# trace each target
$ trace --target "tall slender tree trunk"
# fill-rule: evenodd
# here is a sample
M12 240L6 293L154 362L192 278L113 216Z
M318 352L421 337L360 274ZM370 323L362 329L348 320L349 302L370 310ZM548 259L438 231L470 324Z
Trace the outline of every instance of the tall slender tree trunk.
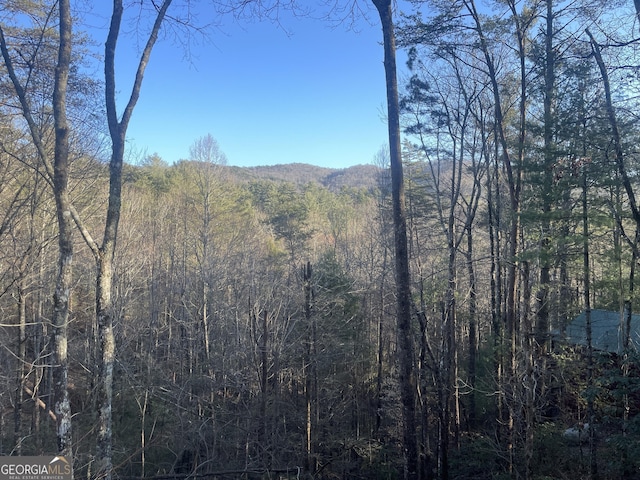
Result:
M403 419L403 445L405 465L404 478L408 480L418 478L418 456L415 411L415 392L416 388L414 362L413 342L411 324L410 280L406 216L403 173L401 153L398 89L396 71L396 52L392 5L391 0L371 0L378 11L383 30L384 62L386 80L390 158L395 245L396 280L397 286L397 323L400 371L400 384Z
M309 261L303 269L303 274L305 303L304 308L306 325L309 330L307 341L307 349L305 363L305 391L306 413L306 469L314 475L317 467L315 455L315 436L317 404L316 400L317 388L316 381L316 333L315 322L312 312L312 298L313 294L312 285L312 267Z
M268 428L269 426L267 408L268 404L269 386L268 377L269 379L269 361L268 356L269 336L268 327L269 314L265 309L262 313L262 336L259 347L260 351L260 362L261 372L260 376L261 390L261 402L260 411L261 419L259 439L262 443L261 449L263 452L270 448L268 440L269 432ZM265 466L270 467L270 462L271 456L267 454L264 457Z
M98 382L97 388L98 396L98 431L96 449L96 464L95 469L97 478L111 479L112 466L112 446L111 442L112 432L111 424L112 420L113 372L115 357L115 338L113 330L113 313L111 307L112 270L112 261L106 260L103 253L97 259L98 276L96 286L96 309L100 358L99 357Z
M382 270L380 279L379 294L379 311L377 317L377 351L376 362L377 366L376 383L376 411L375 434L378 436L382 422L382 396L384 356L384 329L385 307L386 270L387 268L387 248L384 246Z
M107 119L112 146L110 165L110 183L108 204L102 244L99 248L84 231L83 233L95 256L97 269L96 292L96 315L100 348L99 382L98 387L98 434L96 446L96 478L111 480L113 472L112 453L112 421L113 371L115 359L115 338L113 329L115 312L112 300L113 276L113 267L121 209L122 181L126 134L130 119L140 94L143 78L153 47L157 40L160 29L172 0L165 0L157 8L157 14L150 34L140 59L130 97L120 120L118 120L116 105L116 95L115 54L124 9L122 0L113 0L113 9L109 31L105 45L105 99Z
M525 423L524 442L524 449L525 467L524 476L525 480L533 479L533 467L532 462L534 454L534 430L533 426L535 421L535 403L536 393L534 373L534 350L533 346L534 334L530 309L531 297L530 265L528 261L522 261L522 272L524 286L522 298L523 310L522 315L523 323L521 335L522 355L524 358L524 367L525 373L522 393L524 406L524 419Z
M491 321L493 333L494 365L494 371L496 382L496 407L498 423L496 434L499 442L502 443L505 420L504 407L504 391L503 382L504 372L503 337L504 333L503 322L503 306L502 296L503 288L500 232L501 212L501 199L499 186L498 149L498 143L495 141L494 164L492 169L490 165L487 187L488 230L491 262L490 273L491 303Z
M71 459L72 450L71 421L71 408L68 387L68 358L67 351L70 296L72 279L73 241L73 227L68 187L69 143L69 130L66 113L66 95L71 56L71 40L72 24L69 0L58 0L60 34L58 60L55 71L55 78L53 98L53 105L55 133L54 168L53 181L59 231L59 243L58 275L54 297L53 323L54 357L53 375L54 399L54 410L57 420L58 453Z
M18 337L17 339L18 347L16 375L16 394L14 404L14 453L18 456L22 455L23 432L22 429L22 410L24 399L24 391L26 384L26 376L25 372L26 358L26 300L25 277L23 271L18 281L17 295L18 319Z
M527 96L526 81L525 32L526 28L522 24L516 11L515 0L508 1L516 27L516 32L518 43L518 53L520 68L520 76L519 119L515 161L515 172L509 175L509 184L512 218L511 223L509 267L508 271L507 314L507 323L510 336L511 379L515 380L518 374L517 369L517 350L519 341L518 336L522 317L519 316L517 295L520 264L518 260L518 253L520 248L521 228L521 204L520 197L522 181L522 166L524 162L524 156L526 132L526 112ZM514 383L514 389L512 393L512 404L510 408L510 418L509 422L510 444L509 452L510 468L512 472L516 469L515 460L516 436L514 419L518 393ZM533 443L533 415L525 416L525 436L527 443ZM527 376L527 384L524 388L530 390L533 384L530 370ZM512 169L509 162L508 172ZM524 334L529 336L529 331Z
M449 480L449 452L451 421L452 392L455 388L455 363L456 309L456 301L455 296L457 285L456 256L457 248L454 244L453 219L452 215L449 220L449 227L447 232L449 253L448 268L448 284L445 297L442 319L442 344L441 353L442 357L440 378L441 384L440 389L441 395L440 406L442 410L440 430L439 461L440 479ZM456 398L452 399L457 402Z
M46 357L45 350L46 325L43 321L44 303L44 295L40 288L35 294L36 298L32 321L35 326L34 338L33 342L34 346L34 351L37 356L34 366L34 382L33 397L37 405L40 406L42 402L41 397L42 384L44 379L45 363L44 357ZM41 453L42 449L43 440L41 432L41 408L35 408L33 412L33 420L36 451ZM43 255L40 255L38 261L38 284L42 286L43 282L44 262ZM45 406L47 413L50 413L50 408Z
M595 427L594 422L595 418L594 377L594 366L592 332L591 303L591 278L589 238L588 195L587 167L584 165L582 175L582 201L583 267L584 299L586 322L587 362L587 416L589 423L589 443L590 479L597 479L598 475L597 466L597 448L594 435Z
M470 388L469 397L469 427L474 429L476 421L476 390L477 368L478 337L477 318L477 288L476 275L473 260L473 238L471 224L467 229L467 246L466 255L467 271L469 279L469 303L468 307L469 321L468 344L469 348L468 367L469 384Z
M601 47L587 28L586 32L589 37L593 53L602 78L605 95L605 104L614 146L616 166L629 201L631 212L636 223L636 236L634 240L634 249L633 260L635 264L638 235L638 230L640 226L640 212L633 187L624 162L624 154L618 124L616 112L613 103L608 72L601 53ZM589 440L590 448L590 471L592 479L598 477L596 453L597 452L594 434L593 421L594 413L593 408L593 396L591 392L588 397L588 414L591 428ZM590 387L593 381L593 364L591 338L590 305L586 305L587 317L587 328L589 356L588 375ZM585 228L585 283L587 280L588 266L586 229L588 224ZM627 322L630 322L632 305L630 295L627 307ZM637 16L640 21L640 1L634 0ZM585 169L584 180L584 201L586 209L586 196L587 182ZM633 264L631 272L630 294L633 292L633 274L635 266ZM585 301L589 300L585 292Z
M52 102L54 125L54 153L53 166L44 144L41 128L35 119L24 88L16 75L6 42L4 31L0 27L0 50L5 63L6 71L18 97L22 113L27 124L35 147L46 171L46 175L52 186L55 199L58 228L58 266L56 282L53 298L52 329L53 350L51 368L53 395L53 410L56 421L56 431L58 454L71 458L72 450L72 436L71 407L68 389L68 359L67 348L68 338L69 308L72 280L73 239L72 207L68 191L69 147L69 128L66 113L66 98L72 46L71 40L72 22L69 0L61 0L57 3L59 15L59 33L58 56L54 74L54 86Z
M608 119L610 124L615 156L616 165L626 192L633 217L637 225L640 225L640 212L633 187L624 162L624 154L618 124L617 117L613 103L609 78L605 63L602 57L601 52L602 47L597 42L589 30L585 30L590 39L593 54L600 71L605 93L605 103Z
M516 353L519 323L517 303L518 277L519 268L517 255L520 241L522 168L526 130L526 93L525 32L527 28L517 14L515 2L511 0L507 2L516 26L520 81L519 114L516 146L512 148L507 138L500 86L493 57L490 51L481 20L473 0L465 0L465 4L473 19L478 37L480 49L483 54L494 99L494 109L497 139L500 145L502 161L507 177L510 205L510 220L508 244L508 263L506 275L505 337L509 360L509 374L512 379L517 378L517 357ZM517 403L515 387L510 393L509 416L507 423L507 453L510 473L515 474L515 440L514 409Z
M632 245L632 256L630 264L628 297L625 302L623 323L624 321L623 336L623 354L621 370L626 386L632 365L629 348L630 346L631 328L633 312L635 284L635 272L638 259L638 244L640 240L640 228L636 225L635 236ZM628 390L626 387L623 394L623 417L622 434L625 438L628 434L631 404ZM622 456L622 462L625 467L623 474L627 477L633 474L626 465L628 465L627 456L627 451L623 449Z

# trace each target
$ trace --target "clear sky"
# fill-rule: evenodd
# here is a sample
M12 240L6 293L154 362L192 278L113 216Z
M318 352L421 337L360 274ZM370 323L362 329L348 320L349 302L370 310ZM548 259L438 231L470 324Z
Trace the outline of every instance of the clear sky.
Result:
M238 22L228 17L219 28L210 30L207 42L197 38L190 45L191 59L185 60L185 48L166 38L156 44L144 81L141 95L128 130L130 150L140 155L158 153L167 163L188 158L190 145L199 137L211 133L226 154L230 165L249 166L299 162L335 168L370 163L382 145L387 144L386 105L381 28L375 11L368 1L362 1L368 12L368 21L360 20L351 29L346 25L335 26L329 21L280 13L282 28L269 21ZM133 77L137 50L131 37L123 37L118 49L117 86L123 103ZM93 16L95 39L103 45L110 5L105 2L101 29L99 17Z

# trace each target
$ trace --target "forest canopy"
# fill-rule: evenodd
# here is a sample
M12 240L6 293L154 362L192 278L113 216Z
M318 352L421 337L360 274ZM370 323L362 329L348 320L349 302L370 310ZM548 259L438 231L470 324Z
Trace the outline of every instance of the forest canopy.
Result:
M171 1L142 2L139 38L144 38L130 93L116 90L115 49L123 12L135 7L115 0L100 74L91 74L87 34L68 0L0 3L0 304L0 455L65 455L72 459L75 476L90 478L420 478L633 479L640 470L640 437L636 271L640 233L638 130L639 3L575 0L413 1L396 6L395 42L407 53L407 76L399 84L402 167L409 269L411 377L402 371L395 243L397 239L389 148L383 147L370 164L339 169L297 164L241 168L232 165L213 134L194 139L188 158L170 164L156 153L134 162L127 155L127 128L144 87L142 81L152 48L167 24L179 34L191 28L171 11ZM407 411L414 415L416 452L407 452ZM601 335L617 340L617 348L600 349ZM407 455L413 455L418 471L406 473ZM607 317L606 332L596 322ZM408 383L413 397L402 394Z

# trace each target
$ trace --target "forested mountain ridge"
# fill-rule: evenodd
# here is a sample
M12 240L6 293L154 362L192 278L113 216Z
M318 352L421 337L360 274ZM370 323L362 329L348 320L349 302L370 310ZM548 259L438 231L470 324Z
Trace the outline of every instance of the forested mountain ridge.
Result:
M371 189L377 185L380 173L380 168L373 165L358 165L340 169L333 169L301 163L267 166L243 167L229 166L230 176L239 180L248 181L261 179L286 181L298 185L304 185L310 182L315 182L328 188L332 191L338 191L343 187Z
M66 118L60 88L69 39L48 26L70 27L70 1L10 3L33 22L33 29L4 25L12 11L0 10L2 58L0 96L0 455L68 454L77 478L172 480L199 478L329 480L401 479L405 474L405 406L399 384L412 389L411 415L421 479L635 479L640 471L640 362L633 312L639 310L640 211L636 201L640 185L638 66L637 12L631 4L611 12L609 1L431 2L433 17L417 12L399 22L398 42L409 50L411 76L402 89L404 189L394 191L405 198L408 270L409 348L399 347L396 227L387 167L359 166L337 170L301 164L249 168L231 167L212 134L195 140L188 158L171 165L152 155L137 165L123 164L125 131L108 103L111 156L107 163L97 153L105 140L91 83L74 76L85 70L69 68L74 96ZM617 347L599 351L601 326L594 323L606 313L611 325L606 333ZM399 348L407 353L408 372L399 368Z

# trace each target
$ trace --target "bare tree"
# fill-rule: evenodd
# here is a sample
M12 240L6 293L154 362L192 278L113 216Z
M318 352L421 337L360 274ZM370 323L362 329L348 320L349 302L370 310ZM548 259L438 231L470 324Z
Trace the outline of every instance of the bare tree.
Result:
M383 30L384 64L386 80L388 127L392 189L393 218L394 222L396 278L397 298L397 328L399 347L400 383L403 418L403 449L405 460L404 478L410 480L418 478L418 457L415 412L415 400L416 382L414 368L414 352L411 322L411 293L404 186L400 136L400 121L399 100L396 67L396 52L392 1L388 0L372 0L379 14Z
M54 297L53 324L54 356L53 368L54 380L54 413L56 417L56 430L59 454L70 457L72 452L71 419L71 408L68 387L68 361L67 334L70 310L69 305L72 281L73 235L72 207L68 190L69 170L69 125L67 119L67 89L71 60L71 46L72 20L69 0L60 0L57 4L59 22L58 54L54 72L54 88L52 94L52 105L54 121L55 141L53 160L45 146L44 135L35 118L25 87L17 76L4 33L4 28L0 26L0 48L7 72L20 103L22 114L26 121L40 160L44 163L47 177L53 189L55 199L59 233L58 240L59 253L58 258L58 272ZM55 13L54 6L49 12L49 18Z
M101 357L100 363L98 397L99 409L98 437L96 450L97 478L112 479L112 422L113 372L115 357L115 340L113 328L115 314L112 302L113 265L121 210L122 184L122 172L127 128L140 94L144 74L167 12L172 0L164 0L156 9L156 18L140 58L129 100L120 119L118 119L116 104L116 83L115 64L116 50L124 9L122 0L114 0L110 26L105 46L105 98L108 125L112 146L110 165L110 184L108 205L102 244L99 246L85 235L96 260L97 270L96 295L96 311Z

